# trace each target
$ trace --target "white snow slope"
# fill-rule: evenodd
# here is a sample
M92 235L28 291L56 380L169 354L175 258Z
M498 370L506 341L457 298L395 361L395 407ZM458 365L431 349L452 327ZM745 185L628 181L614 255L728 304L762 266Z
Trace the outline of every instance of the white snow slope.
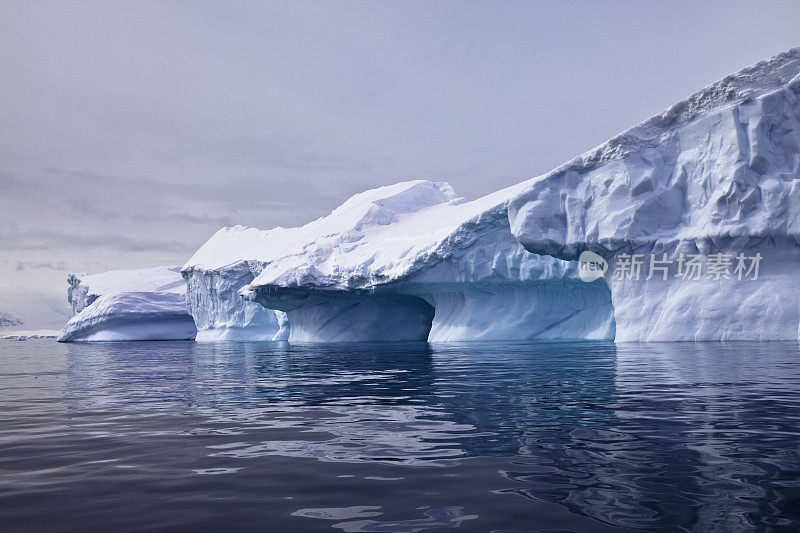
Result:
M573 260L586 249L605 257L611 266L606 275L612 296L618 341L709 340L775 340L798 339L800 324L800 124L800 49L793 49L727 77L548 174L527 182L508 206L512 232L529 252ZM699 255L703 270L698 280L684 278L677 269L681 254L687 260L690 254ZM762 256L758 277L736 275L739 254L746 258ZM629 259L621 254L639 254L644 265L640 280L628 269L618 268ZM652 259L672 264L665 281L663 271L646 280ZM727 280L713 267L732 259Z
M328 215L299 228L279 228L266 232L241 227L224 229L234 255L246 239L251 239L247 251L261 259L261 274L239 292L246 297L287 314L288 341L432 340L559 339L613 339L614 327L609 292L603 280L586 284L577 278L576 263L527 253L510 233L506 200L521 189L513 187L468 203L457 197L448 184L417 180L370 190L355 196ZM221 246L195 261L211 266L229 261Z
M94 275L70 274L68 278L68 299L75 314L62 330L58 338L60 342L77 341L160 340L182 340L193 339L196 332L193 321L186 308L186 285L179 272L179 267L158 267L138 270L117 270Z

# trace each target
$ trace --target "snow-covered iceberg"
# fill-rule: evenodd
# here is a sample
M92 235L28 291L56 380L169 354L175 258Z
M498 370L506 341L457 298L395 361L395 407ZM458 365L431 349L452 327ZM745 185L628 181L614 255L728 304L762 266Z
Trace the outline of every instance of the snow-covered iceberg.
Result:
M265 263L258 258L269 256L269 245L275 233L284 229L264 230L242 226L221 228L186 262L181 271L187 285L187 305L198 330L196 340L200 342L221 341L245 341L284 340L288 333L285 327L281 330L281 325L285 323L285 314L265 308L257 303L246 300L238 294L239 290L250 283L260 272Z
M240 226L220 229L180 270L176 268L147 269L135 283L129 271L92 276L70 276L70 300L75 314L59 340L105 340L124 338L189 338L198 328L197 340L275 340L304 341L593 339L626 341L675 340L779 340L800 338L800 97L800 49L793 49L722 79L671 108L547 174L470 202L458 197L447 183L416 180L373 189L352 197L328 215L300 227L262 230Z
M610 295L604 280L586 284L577 277L577 263L525 252L510 232L506 200L521 190L515 186L468 203L455 195L449 184L416 180L370 190L352 197L329 215L298 228L281 228L259 233L243 228L226 230L228 236L237 231L240 243L251 237L250 250L259 249L260 274L239 293L267 308L286 312L289 341L427 340L435 341L515 339L611 339L615 335Z
M778 340L798 338L800 326L800 56L800 49L792 49L720 80L660 114L526 185L509 203L511 230L528 252L573 260L587 249L608 261L607 279L612 296L618 341L705 340Z
M80 341L161 340L190 340L194 338L196 331L193 321L186 308L186 284L181 276L179 267L158 267L138 270L116 270L94 275L80 274L69 274L68 299L72 307L74 316L63 328L58 338L61 342Z

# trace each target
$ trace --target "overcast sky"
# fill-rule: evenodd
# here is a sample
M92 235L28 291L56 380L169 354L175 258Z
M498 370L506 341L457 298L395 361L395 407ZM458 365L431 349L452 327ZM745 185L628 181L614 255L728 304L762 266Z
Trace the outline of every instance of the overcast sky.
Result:
M183 263L217 228L238 223L265 228L300 224L326 213L349 196L366 188L417 178L449 181L462 196L472 198L545 172L731 72L799 43L800 2L731 2L231 2L11 2L0 2L0 310L25 318L27 327L58 327L66 318L66 273Z

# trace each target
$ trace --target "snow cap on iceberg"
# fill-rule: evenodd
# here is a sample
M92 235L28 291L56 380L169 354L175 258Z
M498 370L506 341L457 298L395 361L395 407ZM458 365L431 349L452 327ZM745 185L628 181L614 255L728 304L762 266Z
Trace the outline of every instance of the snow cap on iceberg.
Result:
M266 266L250 287L266 285L339 289L362 289L404 278L430 264L440 261L452 251L464 246L484 233L508 226L505 202L515 188L505 189L471 202L457 197L448 183L416 180L370 190L352 197L330 214L301 227L285 230L284 238L275 238L275 245L265 258Z
M114 270L96 274L72 273L68 275L68 300L72 308L74 315L79 313L101 295L112 293L133 292L151 292L185 294L185 284L180 276L179 267L160 266L151 268Z
M373 189L353 196L330 214L300 227L290 228L278 227L266 230L238 225L219 229L185 264L181 270L201 269L206 270L218 269L243 261L273 261L277 256L295 253L295 243L311 236L320 235L331 238L344 232L351 232L349 237L369 226L384 225L397 221L397 217L424 207L458 200L449 184L415 180Z

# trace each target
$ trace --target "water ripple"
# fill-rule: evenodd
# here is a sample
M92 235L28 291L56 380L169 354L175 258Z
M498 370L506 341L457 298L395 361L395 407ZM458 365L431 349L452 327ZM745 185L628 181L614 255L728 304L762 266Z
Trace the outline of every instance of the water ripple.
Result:
M631 531L763 531L800 529L800 350L797 343L606 344L367 344L326 346L277 344L114 343L63 345L44 340L0 343L0 523L6 531L47 523L55 530L81 530L88 524L115 530L222 528L242 531L267 523L273 530L416 531L456 528L473 531Z

